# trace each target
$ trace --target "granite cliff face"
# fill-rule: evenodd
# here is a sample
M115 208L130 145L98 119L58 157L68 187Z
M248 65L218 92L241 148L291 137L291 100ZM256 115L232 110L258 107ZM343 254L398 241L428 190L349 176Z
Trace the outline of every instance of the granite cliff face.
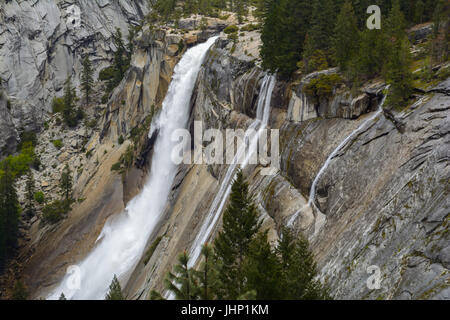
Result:
M137 24L148 11L146 0L127 1L119 0L77 0L73 1L51 0L41 0L19 1L14 0L0 2L0 77L11 105L7 117L2 117L0 124L0 131L7 134L5 139L9 143L0 142L0 157L6 145L9 151L13 150L21 131L39 130L46 117L47 111L51 111L51 99L62 94L61 90L66 79L71 76L75 85L79 84L79 79L82 59L87 53L93 63L96 78L101 69L109 65L115 48L111 36L116 28L120 28L124 35L128 34L128 24ZM16 130L7 130L12 127Z

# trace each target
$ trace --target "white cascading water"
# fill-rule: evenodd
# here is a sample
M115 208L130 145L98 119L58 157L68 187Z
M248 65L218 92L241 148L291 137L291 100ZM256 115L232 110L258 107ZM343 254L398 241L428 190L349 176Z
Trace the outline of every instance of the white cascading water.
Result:
M171 159L171 151L175 144L170 137L175 129L186 128L189 115L189 106L194 87L201 65L208 50L218 37L212 37L205 43L195 46L187 51L177 65L158 119L151 126L159 128L159 134L154 147L151 170L146 183L141 193L130 202L123 213L107 222L97 240L97 245L79 265L81 273L81 286L79 290L69 289L66 283L69 279L68 275L48 298L53 299L58 299L62 291L67 299L104 299L114 275L116 275L122 283L126 283L131 272L141 257L149 236L160 219L178 167Z
M304 210L309 207L315 206L315 201L316 191L317 185L321 177L331 162L341 149L357 134L370 123L380 115L383 111L383 106L386 99L387 95L385 95L377 111L367 119L344 139L334 150L328 157L316 176L312 184L310 191L308 203L294 214L288 221L288 226L292 226L295 221L300 213Z
M235 155L233 163L229 165L226 174L207 214L190 250L190 256L189 267L193 267L197 262L200 256L203 244L207 242L220 216L227 199L231 191L232 183L237 173L238 159L242 159L242 157L246 151L247 147L247 143L242 143ZM276 83L276 77L272 75L266 75L263 79L260 91L257 107L257 119L248 127L255 130L259 126L257 134L252 136L249 142L249 148L241 167L242 169L246 167L253 154L257 151L259 138L264 129L266 129L269 119L272 93ZM244 141L248 141L250 137L249 133L251 131L247 130Z

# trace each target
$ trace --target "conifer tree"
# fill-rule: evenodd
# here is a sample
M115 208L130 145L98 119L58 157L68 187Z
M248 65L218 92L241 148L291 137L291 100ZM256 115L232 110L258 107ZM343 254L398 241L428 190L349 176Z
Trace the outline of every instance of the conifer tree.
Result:
M70 77L65 82L63 101L64 101L63 113L63 117L66 124L70 127L75 127L78 123L76 107L76 102L77 98L75 89L72 85L72 83Z
M61 195L63 196L64 206L67 213L70 209L70 207L72 199L72 188L73 184L72 179L72 173L68 165L67 163L61 175L60 182L59 186L61 191Z
M410 70L411 57L410 54L410 45L405 30L404 31L405 22L403 14L400 9L399 0L394 0L393 5L388 20L388 33L390 38L389 47L390 46L388 60L385 67L385 77L387 81L391 86L389 95L387 99L387 104L392 107L398 109L404 107L411 94L413 89L412 78L412 74Z
M114 67L115 71L114 86L118 85L122 79L126 70L127 70L128 66L126 62L126 51L121 30L118 28L116 28L116 32L113 35L113 41L116 47L116 51L114 54Z
M358 54L359 34L356 16L355 16L351 2L347 0L342 7L339 16L338 14L336 25L334 31L335 36L333 40L334 48L334 56L338 66L343 70L346 70L349 63L355 54Z
M59 300L67 300L63 292L62 292L59 298Z
M261 56L263 60L263 67L273 72L277 72L284 77L289 77L297 68L297 63L301 60L303 51L303 46L311 17L311 0L281 0L277 1L271 0L263 0L261 7L261 12L263 19L263 25L261 37L263 43L261 49Z
M3 173L0 173L0 270L4 265L4 264L12 255L16 246L18 233L19 217L20 208L17 193L15 187L15 183L13 174L8 162L5 162L2 169Z
M224 298L235 299L244 293L243 263L248 251L250 243L260 228L261 224L254 202L248 191L248 185L244 178L243 173L239 171L232 185L229 203L223 215L223 227L216 238L214 243L215 247L216 260L220 263L221 268L219 275L223 292L217 295L223 295Z
M415 22L420 24L423 23L424 15L424 4L422 0L418 0L415 5L415 16L414 18Z
M198 295L198 286L195 285L194 280L194 271L188 267L189 257L186 251L178 256L178 263L174 267L174 273L169 272L165 280L165 284L166 288L174 293L177 300L194 300Z
M213 250L210 244L205 244L202 248L202 255L203 261L199 271L195 271L195 276L197 280L195 282L198 287L199 298L203 300L210 300L214 299L215 295L215 291L218 285L217 280L217 273L213 258Z
M276 254L272 249L267 236L267 231L257 233L249 247L249 251L244 265L243 272L245 276L245 288L244 292L250 292L254 291L256 294L255 298L259 300L279 299L284 294L280 290L280 266L278 258Z
M279 284L283 299L306 300L313 300L330 299L328 291L319 281L315 280L317 274L316 265L314 261L313 256L309 249L308 241L300 234L295 238L292 230L286 228L282 228L282 235L276 250L280 259L281 272L279 280Z
M334 25L329 22L334 21L335 13L333 4L331 0L313 0L313 8L309 32L314 48L315 49L326 51L330 48L331 41L330 41Z
M90 100L90 96L93 89L92 87L93 85L93 74L92 65L89 59L88 55L87 54L83 60L82 64L82 68L83 66L81 77L81 87L82 91L84 94L86 105L88 105Z
M11 297L13 301L14 300L27 300L28 296L28 293L26 288L24 284L21 280L19 280L15 282Z
M26 187L25 190L26 190L25 197L26 202L25 209L25 214L29 216L32 215L35 209L34 204L35 184L34 177L32 172L30 168L27 173Z
M115 274L109 288L109 290L105 298L105 300L125 300L124 295L123 297L121 286Z

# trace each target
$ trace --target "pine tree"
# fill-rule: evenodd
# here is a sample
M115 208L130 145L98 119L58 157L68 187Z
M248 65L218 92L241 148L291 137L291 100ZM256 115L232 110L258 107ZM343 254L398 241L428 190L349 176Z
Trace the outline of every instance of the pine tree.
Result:
M418 0L416 3L415 8L415 13L414 20L415 22L420 24L423 23L424 15L424 4L422 0Z
M73 184L72 179L72 173L67 163L61 175L60 182L59 186L61 191L61 195L63 196L63 200L66 213L70 210L70 206L72 201L72 188Z
M335 36L333 40L334 48L334 56L338 66L343 70L347 69L349 63L354 55L358 53L359 35L356 16L355 16L351 2L347 0L342 7L335 26L334 32Z
M2 169L2 174L0 171L0 268L1 270L4 264L12 255L16 247L18 232L19 218L20 208L17 193L15 187L14 177L12 171L8 162L5 162Z
M394 0L393 5L388 20L388 33L390 37L388 60L385 67L385 78L391 86L389 95L387 99L387 104L396 109L400 109L404 107L413 91L412 76L410 69L411 58L410 53L410 45L406 33L404 29L405 23L404 17L400 9L399 0Z
M174 293L177 300L194 300L198 296L199 290L198 286L194 283L195 279L194 273L196 272L188 267L189 257L186 251L178 256L178 263L174 267L174 273L169 272L165 280L165 284L166 288Z
M309 250L309 246L308 241L300 234L296 239L291 229L283 228L281 237L276 250L280 259L280 267L281 271L278 284L282 293L282 299L295 300L313 300L330 299L328 291L319 281L315 280L317 273L316 266L312 254Z
M326 51L329 49L331 42L330 40L332 35L333 29L333 25L330 21L334 21L335 13L333 4L331 0L314 0L313 4L313 8L309 32L313 46L315 50L321 50Z
M229 203L223 215L223 228L219 233L214 242L215 248L216 259L220 265L219 279L221 282L223 292L217 295L223 295L223 298L235 299L244 293L243 263L249 248L250 243L258 231L261 225L258 214L252 198L249 194L248 185L244 178L243 173L239 171L232 186Z
M64 294L65 293L61 293L60 298L59 296L59 300L67 300Z
M105 300L125 300L124 295L123 297L121 286L115 274L109 288L109 290L105 298Z
M210 300L214 299L215 295L215 291L217 288L217 273L216 268L214 264L213 256L214 256L212 247L208 244L205 244L202 248L202 255L203 261L199 271L195 271L195 276L199 294L199 298L203 300Z
M279 299L283 294L280 290L279 282L280 280L280 266L278 258L276 254L272 249L270 243L268 242L267 231L263 232L260 232L255 236L250 245L248 254L244 264L243 273L245 277L245 288L244 292L256 292L255 299L262 300Z
M88 105L90 100L90 96L92 91L93 81L93 74L92 65L89 59L88 55L87 54L83 60L82 64L82 68L83 66L81 77L81 87L82 91L84 94L86 105Z
M34 177L32 172L30 168L27 173L26 187L25 190L26 191L25 196L26 203L25 208L25 214L29 216L31 216L33 213L35 209L34 204L35 184Z
M121 30L118 28L116 28L116 32L113 35L113 42L116 47L116 51L114 55L114 67L115 71L114 86L118 85L123 78L125 72L128 68L126 61L126 51Z
M301 60L303 51L303 46L311 17L311 4L310 0L281 0L277 1L271 0L262 0L261 8L261 12L263 19L263 25L261 39L263 43L261 49L261 56L263 60L263 67L273 72L277 72L284 77L289 77L297 68L297 63Z
M26 288L24 284L21 280L19 280L15 282L11 297L12 300L27 300L28 297L28 293Z
M75 127L78 123L76 107L77 96L76 95L75 89L72 85L72 83L70 77L65 82L63 101L64 101L63 114L64 120L66 124L70 127Z

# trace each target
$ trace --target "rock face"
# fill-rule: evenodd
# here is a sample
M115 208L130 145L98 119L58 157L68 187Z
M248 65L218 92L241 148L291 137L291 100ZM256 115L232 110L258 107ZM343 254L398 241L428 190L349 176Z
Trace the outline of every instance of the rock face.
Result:
M328 166L318 183L315 204L317 208L305 208L312 183L327 158L339 144L366 120L369 113L379 107L383 84L366 85L359 97L351 97L337 90L323 109L308 106L308 101L298 109L305 117L292 118L295 102L283 95L287 87L279 83L272 98L271 126L280 129L281 171L273 176L259 175L260 166L245 169L266 228L270 228L270 239L276 241L281 227L295 216L294 227L308 237L318 264L321 280L328 283L336 299L450 299L449 279L449 175L448 162L450 158L449 121L450 98L447 94L448 81L437 86L438 90L423 97L403 112L386 118L382 113L350 139ZM166 209L163 221L148 241L148 248L157 243L156 249L139 263L126 288L129 298L146 299L151 289L163 290L163 279L172 266L178 253L190 248L217 191L227 167L222 165L209 166L192 165L181 167ZM255 112L255 99L259 94L262 71L229 53L226 41L220 39L210 52L199 76L192 104L192 120L203 121L204 128L246 128ZM380 288L370 286L370 267L380 271ZM294 90L297 97L304 95L301 85ZM403 131L396 127L397 121L403 124ZM213 236L220 226L220 220L213 230Z
M300 122L316 118L334 118L355 119L363 114L374 110L381 99L383 84L376 83L361 89L355 96L350 92L352 91L344 86L341 88L335 88L331 99L321 99L318 103L305 93L305 88L312 80L317 78L322 75L328 75L337 73L337 69L331 69L312 73L303 77L298 85L291 89L291 97L289 101L288 112L288 120L296 122Z
M436 94L427 97L398 116L407 125L404 133L399 132L390 120L382 116L346 145L333 160L320 180L317 189L318 200L316 204L325 217L325 223L319 228L312 222L307 230L323 279L328 281L337 298L367 299L402 299L449 298L449 271L448 256L449 244L448 225L449 201L448 190L449 132L450 124L448 116L450 101L448 95ZM282 159L282 174L289 176L295 187L307 194L314 178L328 154L355 128L354 122L337 119L306 123L302 125L288 124L282 129L287 133ZM370 266L377 266L381 273L381 289L371 291L365 283L370 275L366 269ZM278 211L271 215L279 216Z
M10 153L15 151L15 147L18 138L17 133L14 127L13 120L10 113L10 107L11 109L10 103L6 94L0 87L0 131L5 139L2 138L0 141L0 156L4 153Z
M3 81L3 85L10 100L11 108L7 117L2 117L2 121L20 131L39 129L47 113L51 108L52 97L61 95L61 90L66 79L70 76L76 86L79 82L81 59L88 54L96 71L95 78L102 68L108 65L115 49L111 37L116 27L120 28L125 37L128 33L128 25L139 22L148 11L146 0L127 1L119 0L77 0L73 1L47 0L21 1L14 0L0 2L0 77ZM2 134L9 133L6 139L11 142L16 138L13 133L1 130Z

